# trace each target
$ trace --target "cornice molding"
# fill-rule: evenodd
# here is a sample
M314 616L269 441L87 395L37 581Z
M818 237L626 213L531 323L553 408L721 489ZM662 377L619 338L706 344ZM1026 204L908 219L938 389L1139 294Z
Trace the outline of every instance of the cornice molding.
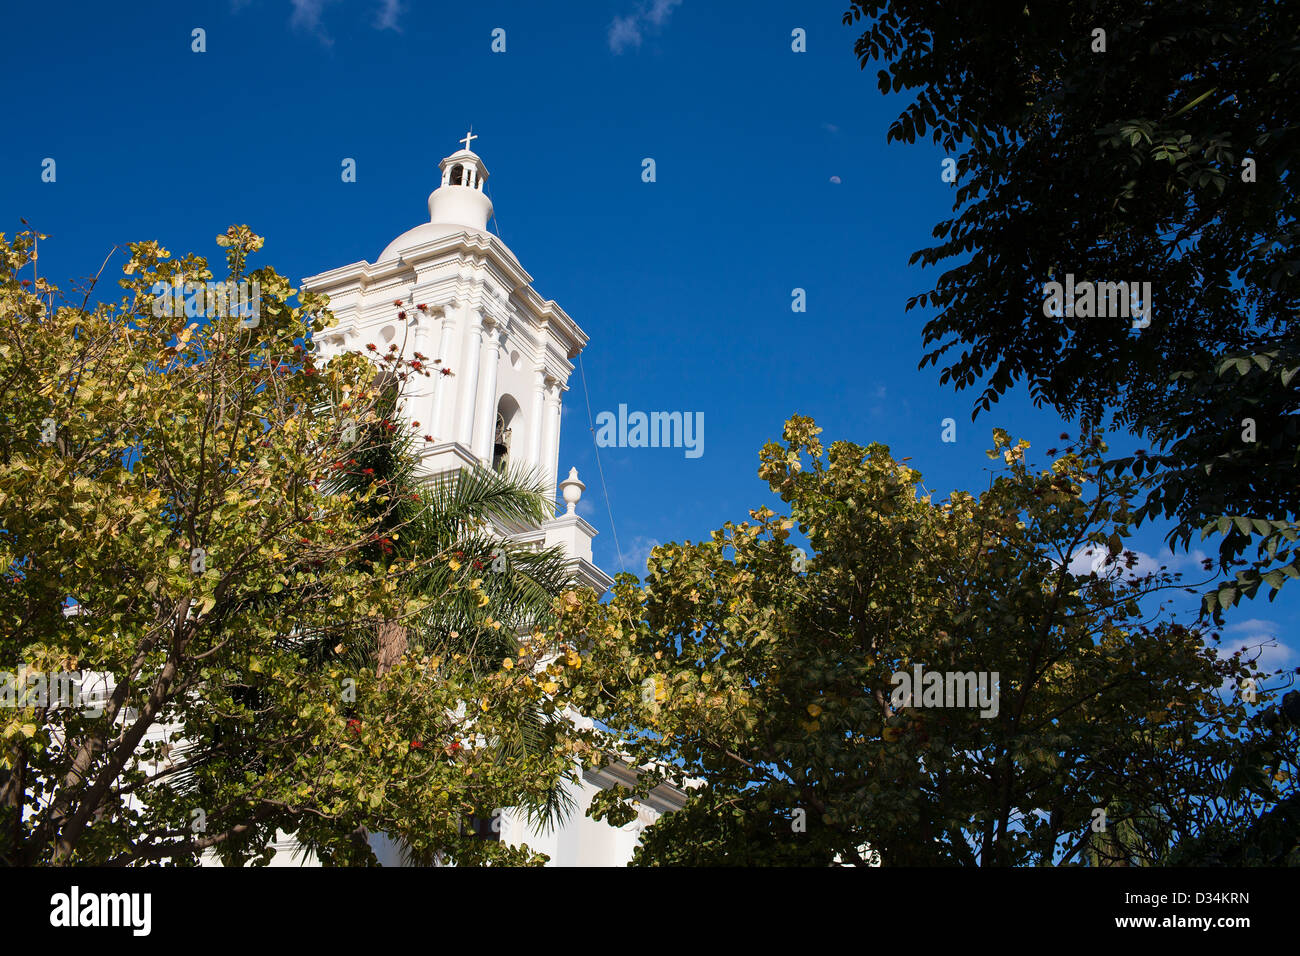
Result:
M522 266L512 252L497 237L471 229L460 229L407 248L396 258L375 264L362 260L302 279L299 285L305 289L326 294L350 286L356 286L363 296L379 291L387 281L399 285L402 277L413 273L417 284L421 274L430 270L418 268L429 261L460 251L470 261L465 264L476 270L489 261L500 273L506 284L505 297L481 296L485 300L494 304L489 308L508 310L513 296L535 317L535 324L559 344L567 360L575 358L588 343L588 336L554 300L544 300L532 287L533 278Z

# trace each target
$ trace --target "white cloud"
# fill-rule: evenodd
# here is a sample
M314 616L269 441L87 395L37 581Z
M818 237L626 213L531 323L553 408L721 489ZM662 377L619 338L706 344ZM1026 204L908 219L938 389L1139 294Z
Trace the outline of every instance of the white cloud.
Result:
M621 564L629 571L642 577L646 572L647 563L651 550L661 543L658 539L646 536L635 536L620 554Z
M313 30L320 28L321 15L325 5L331 0L290 0L292 10L291 25L298 28Z
M1194 573L1201 570L1201 562L1208 556L1199 549L1187 554L1176 554L1169 552L1158 558L1135 548L1124 548L1136 554L1136 564L1129 570L1122 555L1114 562L1107 565L1106 560L1109 551L1106 547L1088 544L1074 553L1069 563L1069 573L1084 577L1094 570L1101 576L1122 575L1129 578L1140 577L1153 572L1159 572L1162 566L1171 573ZM1188 581L1180 581L1181 586L1188 586Z
M398 24L398 18L404 11L400 0L380 0L380 8L375 23L375 28L381 30L388 29L400 32L400 28Z
M1293 648L1279 641L1271 640L1260 647L1259 667L1265 671L1288 668L1295 666L1297 654Z
M656 26L662 26L667 20L673 9L680 4L683 0L654 0L653 6L648 16L651 22Z
M629 48L640 46L647 31L653 32L662 29L666 24L673 10L682 3L682 0L653 0L649 3L644 3L633 12L622 16L616 16L609 27L608 40L611 51L619 55Z
M1276 622L1260 619L1249 619L1229 624L1224 630L1231 632L1252 632L1265 633L1271 635L1275 634L1279 626Z
M1276 639L1280 626L1277 622L1262 619L1252 618L1228 624L1224 629L1225 635L1219 646L1220 657L1228 657L1245 647L1247 659L1256 659L1257 666L1265 671L1294 667L1298 656L1296 650Z
M291 11L290 24L291 28L311 34L325 46L332 46L334 41L324 28L322 20L326 7L338 0L290 0ZM402 0L379 0L372 25L374 29L400 31L399 18L406 11ZM232 0L236 11L250 0Z
M1104 546L1090 545L1080 550L1073 555L1069 564L1069 573L1080 576L1085 576L1093 572L1102 577L1122 575L1129 577L1140 577L1148 573L1159 570L1161 562L1144 552L1131 549L1138 559L1131 569L1126 567L1126 562L1122 555L1113 562L1108 562L1109 550Z
M330 47L333 43L333 39L324 31L321 21L322 14L326 5L335 0L290 0L292 11L289 24L295 29L300 29L313 35L325 45Z
M611 24L608 38L611 51L618 55L630 46L639 46L642 40L637 15L633 14L623 17L616 17Z
M1246 647L1245 657L1256 661L1258 667L1265 672L1295 667L1300 660L1300 652L1276 638L1281 626L1276 622L1256 617L1227 623L1221 630L1223 637L1217 648L1218 656L1226 659ZM1086 545L1074 554L1069 563L1069 572L1083 577L1095 570L1105 576L1139 577L1159 570L1163 564L1171 573L1183 572L1182 587L1201 581L1197 574L1204 574L1201 563L1210 556L1198 548L1189 554L1167 553L1164 557L1158 558L1136 549L1129 549L1137 555L1137 562L1132 569L1126 569L1122 560L1106 565L1108 550L1103 546Z

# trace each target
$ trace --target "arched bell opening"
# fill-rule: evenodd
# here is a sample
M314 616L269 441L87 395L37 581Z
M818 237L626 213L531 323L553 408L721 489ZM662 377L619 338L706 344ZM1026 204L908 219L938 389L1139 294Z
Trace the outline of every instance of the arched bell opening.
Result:
M492 461L492 468L499 472L503 471L509 466L511 457L511 447L515 439L514 428L520 408L518 402L512 396L505 394L499 400L494 426Z

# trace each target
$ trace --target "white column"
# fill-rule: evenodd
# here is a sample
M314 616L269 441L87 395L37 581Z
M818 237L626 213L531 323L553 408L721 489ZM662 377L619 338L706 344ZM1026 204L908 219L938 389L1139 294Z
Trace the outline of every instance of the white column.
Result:
M468 447L472 447L475 405L477 397L478 376L481 359L482 318L479 312L471 306L469 314L466 338L461 368L458 373L463 376L460 391L459 419L456 427L455 440Z
M557 484L561 405L561 385L557 380L551 379L547 387L545 422L545 436L543 461L546 477L546 485L549 500L554 501Z
M454 332L453 323L444 310L441 321L442 327L438 351L434 358L441 360L441 364L429 363L434 382L433 393L433 406L428 430L422 432L417 448L422 442L422 434L430 434L439 442L454 438L454 423L449 420L444 423L445 408L448 393L452 392L454 377L445 376L440 373L443 368L451 367L456 372L450 359Z
M434 383L422 374L414 372L408 380L411 386L411 398L408 409L408 418L413 422L420 421L420 428L412 431L422 435L429 429ZM414 352L425 356L420 360L423 371L429 371L432 364L429 354L429 338L428 317L413 309L408 311L408 315L414 314L414 330L412 354L406 358L415 360ZM420 448L423 441L417 437L415 447Z
M497 404L497 383L500 353L504 332L500 325L494 323L485 330L486 346L482 351L484 364L478 400L473 449L474 454L481 460L490 465L492 456L494 430Z
M543 366L539 366L535 369L532 402L530 410L530 419L528 424L529 434L527 450L527 463L529 468L533 469L540 475L544 475L545 471L542 460L545 401L545 371Z

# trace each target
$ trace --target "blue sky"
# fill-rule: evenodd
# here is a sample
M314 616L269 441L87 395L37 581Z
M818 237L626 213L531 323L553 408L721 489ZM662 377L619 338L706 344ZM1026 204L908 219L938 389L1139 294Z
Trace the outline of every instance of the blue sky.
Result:
M419 3L412 0L210 0L198 3L19 3L7 11L4 56L13 85L11 131L0 154L0 229L12 235L20 215L55 240L42 246L42 273L61 280L93 273L114 244L155 237L175 254L192 251L220 260L213 238L232 223L247 223L268 239L260 258L294 279L378 254L393 237L427 219L425 201L444 158L473 124L503 237L546 297L555 299L591 336L582 363L593 409L703 412L704 455L688 459L681 448L600 450L622 553L614 546L578 373L565 397L560 466L577 466L588 487L580 509L601 531L594 548L599 565L641 572L651 543L698 538L771 499L756 475L758 450L793 412L815 417L828 440L881 441L920 470L932 492L987 487L992 427L1029 439L1040 461L1064 425L1020 392L971 424L971 395L940 386L935 369L918 370L924 313L902 311L907 297L929 288L935 275L906 262L950 209L952 187L941 182L938 147L885 145L885 132L905 101L881 95L852 53L855 30L840 23L844 3L587 0L576 3ZM1232 636L1287 636L1300 612L1300 588L1293 585L1273 604L1257 599L1228 619ZM1300 656L1284 646L1268 652L1271 666L1300 664ZM1156 555L1161 534L1147 528L1134 545ZM957 443L939 440L945 417L957 419ZM357 182L341 182L341 161L356 159ZM57 182L40 181L45 157L57 161ZM806 290L807 312L791 312L794 288ZM191 52L194 28L206 30L206 53ZM795 28L806 30L807 53L790 49ZM656 183L642 182L642 160L655 159ZM496 28L505 30L505 53L490 50ZM1194 561L1182 557L1170 565L1194 572Z

